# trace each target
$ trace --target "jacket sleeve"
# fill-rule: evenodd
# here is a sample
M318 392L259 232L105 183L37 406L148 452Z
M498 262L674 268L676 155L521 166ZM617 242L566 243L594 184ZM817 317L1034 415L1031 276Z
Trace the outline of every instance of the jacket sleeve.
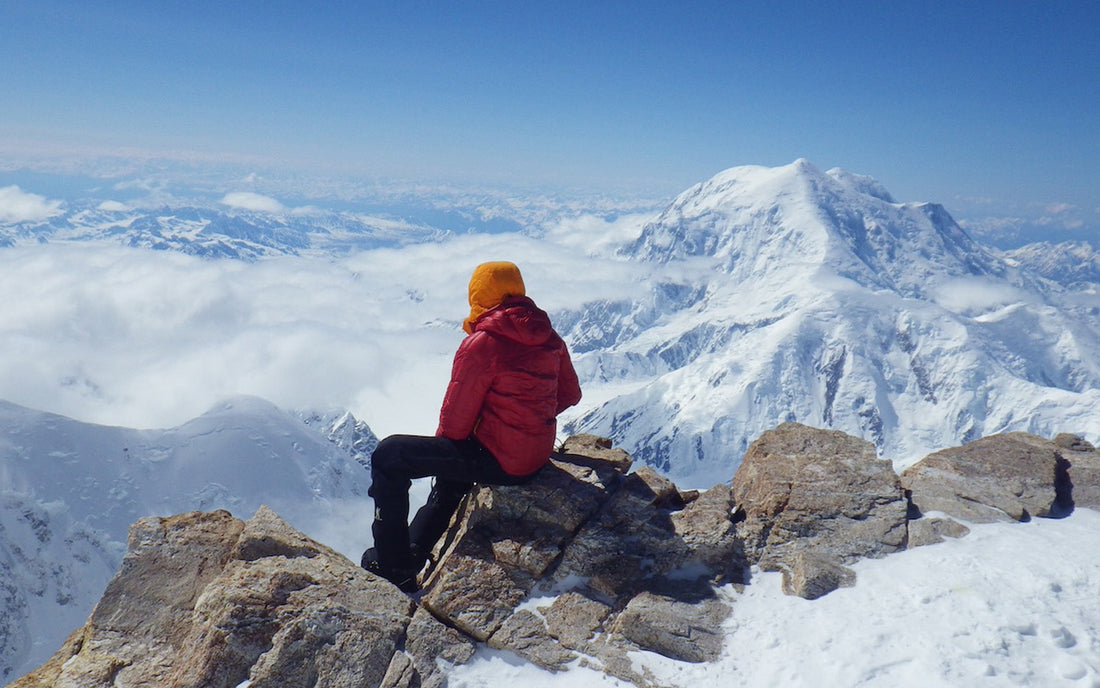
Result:
M560 347L560 360L558 380L557 406L556 413L560 414L565 409L578 403L581 398L581 391L577 375L573 366L566 346L563 341Z
M456 440L469 438L473 434L491 379L488 362L488 339L485 334L476 332L463 340L455 354L451 376L441 408L439 426L435 435Z

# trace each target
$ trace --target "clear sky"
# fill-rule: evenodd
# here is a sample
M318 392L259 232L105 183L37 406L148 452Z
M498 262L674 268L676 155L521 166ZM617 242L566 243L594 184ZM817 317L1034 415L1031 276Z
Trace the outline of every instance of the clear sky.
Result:
M215 157L253 156L305 170L351 170L379 176L617 187L649 185L675 192L735 164L783 165L797 158L875 176L902 200L1076 205L1080 211L1100 218L1100 3L1092 0L903 2L746 1L364 2L307 3L276 0L97 1L0 0L0 150L171 151Z

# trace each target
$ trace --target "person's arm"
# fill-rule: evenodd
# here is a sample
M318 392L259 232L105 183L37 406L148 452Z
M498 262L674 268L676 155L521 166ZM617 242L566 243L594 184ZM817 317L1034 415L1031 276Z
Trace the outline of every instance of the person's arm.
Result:
M565 409L578 403L581 398L581 391L577 375L573 366L566 346L562 343L560 350L560 362L558 380L558 393L556 413L560 414Z
M447 387L440 413L440 420L436 435L455 440L467 439L473 434L491 378L487 373L488 368L487 349L489 343L487 334L481 333L474 333L463 340L455 354L450 382Z

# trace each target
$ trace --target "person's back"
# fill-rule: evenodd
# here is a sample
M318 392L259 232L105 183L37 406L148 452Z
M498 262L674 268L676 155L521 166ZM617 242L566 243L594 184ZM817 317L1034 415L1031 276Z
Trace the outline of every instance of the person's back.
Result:
M391 436L382 441L372 455L372 486L370 492L376 507L372 528L376 546L364 552L363 567L385 577L407 590L416 589L415 577L457 505L473 483L520 484L532 478L549 460L556 434L556 415L579 401L582 394L566 346L551 325L549 317L528 297L517 266L504 261L479 264L471 277L468 294L471 312L462 325L468 334L457 351L440 414L440 423L435 437ZM411 524L407 525L410 479L437 476L430 497Z
M441 410L438 435L459 440L472 434L495 456L505 471L512 475L526 475L540 468L550 456L556 435L556 415L579 400L580 392L565 344L552 328L548 317L526 296L511 296L476 320L472 334L464 340L455 357L455 371ZM486 386L483 394L477 388L480 384Z

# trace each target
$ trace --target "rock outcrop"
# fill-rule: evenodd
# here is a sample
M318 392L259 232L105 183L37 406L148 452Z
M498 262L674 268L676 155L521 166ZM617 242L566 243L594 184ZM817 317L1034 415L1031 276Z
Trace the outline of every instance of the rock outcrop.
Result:
M412 688L444 685L448 667L469 661L479 643L509 651L550 670L580 661L643 686L656 685L628 656L642 649L693 663L715 659L722 649L722 625L731 608L711 584L740 580L746 566L734 530L728 486L702 493L682 491L647 467L627 475L631 457L601 438L579 436L533 482L519 487L478 487L468 496L432 559L438 563L424 573L418 602L326 547L297 532L264 506L245 523L224 511L142 519L132 526L128 554L88 621L41 667L8 688L143 686L233 688L248 680L250 686ZM528 601L547 598L543 606Z
M785 592L813 599L854 581L856 575L844 566L864 557L874 557L905 549L907 540L907 501L890 461L877 459L873 444L838 431L816 429L795 423L785 423L774 430L766 432L749 447L732 483L739 533L750 561L765 571L783 571Z
M379 686L403 637L415 605L392 585L369 574L335 552L295 531L264 506L246 523L224 511L142 519L132 527L124 563L88 620L45 665L12 684L13 688L58 686L85 687L115 686L234 687L251 678L251 686Z
M942 450L926 457L903 472L901 476L902 485L910 494L915 508L921 512L934 511L975 523L1002 521L1025 521L1032 517L1045 517L1067 513L1073 505L1068 461L1063 456L1064 450L1052 441L1027 433L1015 432L981 438L959 447Z
M856 582L852 562L967 534L966 522L1065 514L1076 505L1100 508L1100 451L1073 434L1051 441L1020 433L992 437L930 455L899 477L868 443L842 433L786 423L752 443L731 484L685 492L647 466L628 473L633 459L602 437L578 436L527 486L479 486L466 497L420 578L422 591L413 598L290 527L265 506L244 523L224 511L142 519L133 525L125 561L89 618L46 663L7 688L107 688L111 686L335 688L349 687L424 688L444 686L449 669L469 661L479 646L505 650L551 671L582 664L649 688L661 685L635 658L639 650L686 662L712 662L723 652L723 628L735 597L720 586L748 583L749 567L782 572L785 592L812 599Z
M471 494L448 535L433 554L439 563L424 576L421 604L440 619L490 647L509 650L545 668L556 669L578 660L644 686L650 680L633 669L627 654L642 648L676 659L696 662L716 659L721 649L721 625L730 610L711 584L742 581L746 564L731 516L732 504L729 486L719 486L704 493L686 493L646 466L626 475L632 460L601 437L573 437L533 483L516 487L480 487ZM554 596L554 603L533 608L522 604L527 598Z

